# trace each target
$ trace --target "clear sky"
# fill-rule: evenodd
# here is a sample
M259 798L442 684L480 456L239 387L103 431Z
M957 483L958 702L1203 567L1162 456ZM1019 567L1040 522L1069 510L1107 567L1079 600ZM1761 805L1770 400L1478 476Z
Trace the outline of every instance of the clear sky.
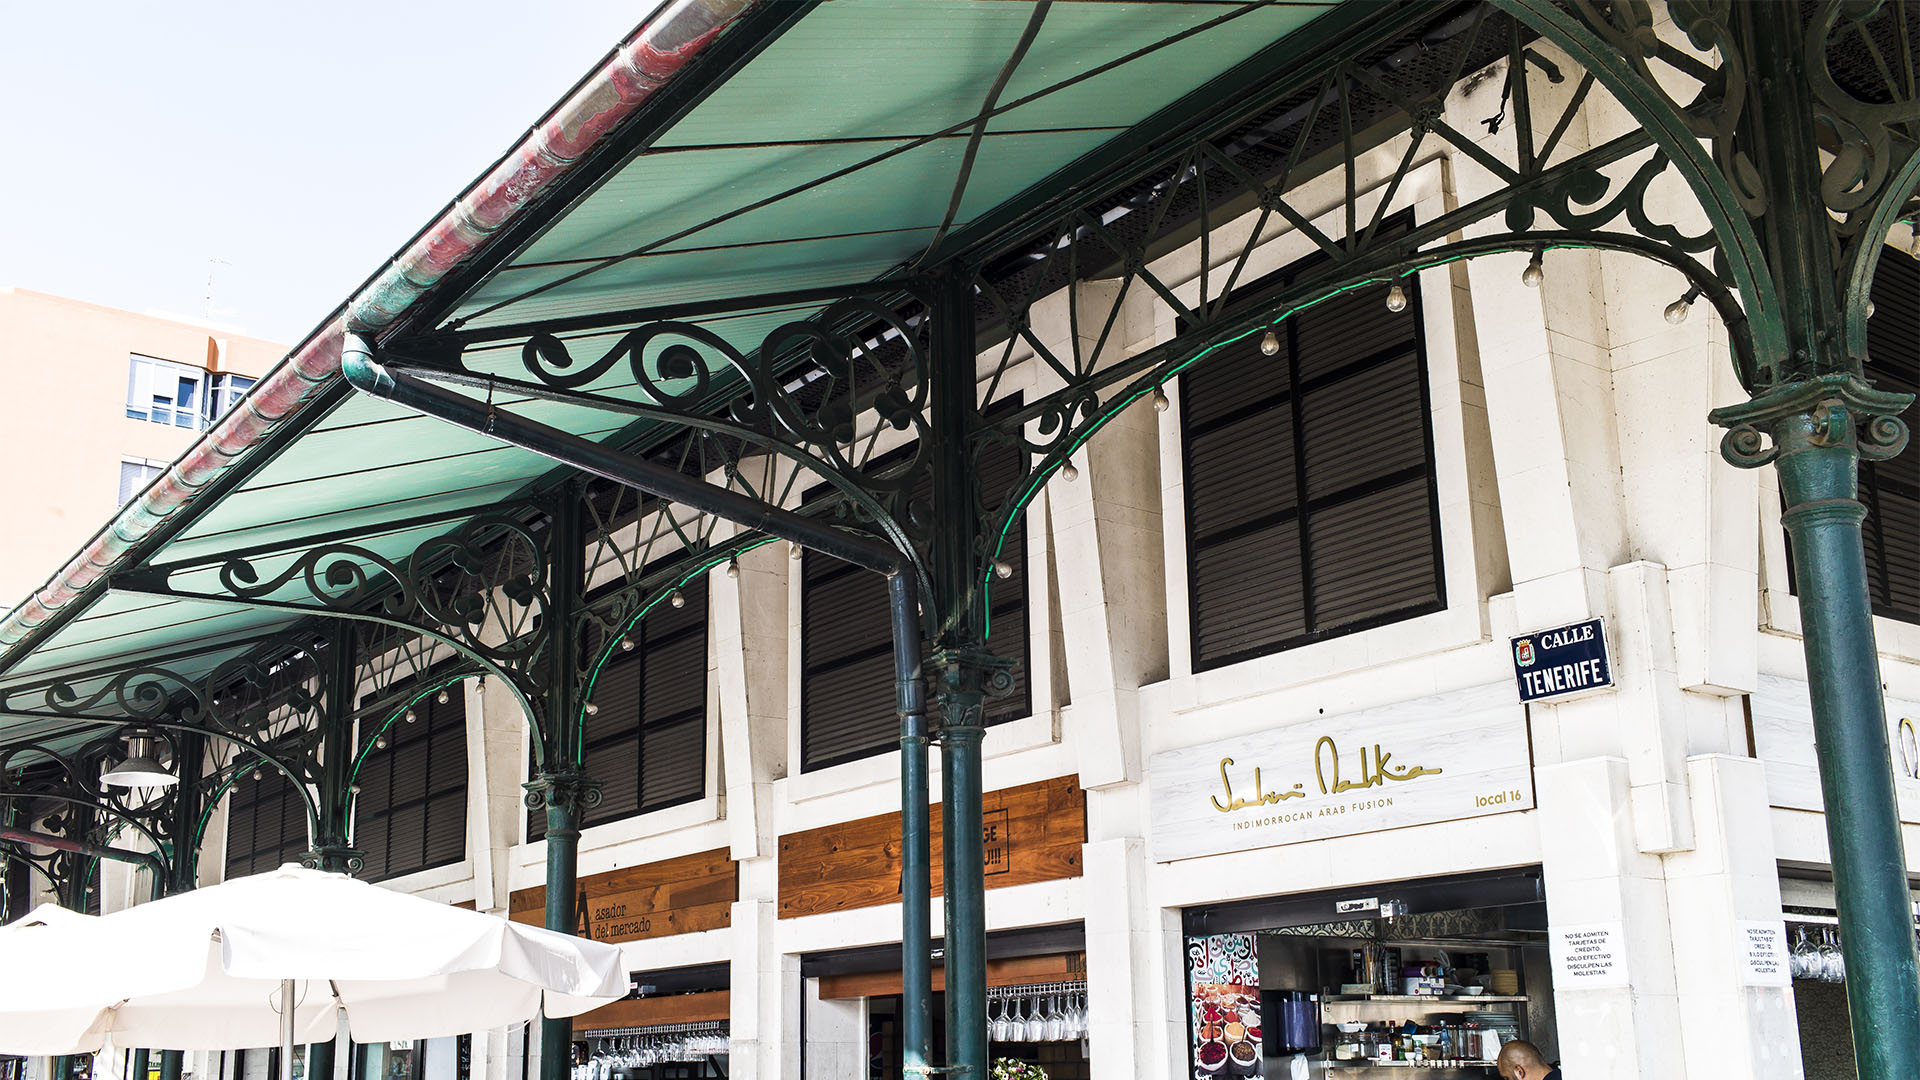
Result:
M0 283L133 310L220 323L254 336L293 345L495 159L656 6L657 0L567 0L543 5L490 0L328 0L320 3L216 0L0 0Z

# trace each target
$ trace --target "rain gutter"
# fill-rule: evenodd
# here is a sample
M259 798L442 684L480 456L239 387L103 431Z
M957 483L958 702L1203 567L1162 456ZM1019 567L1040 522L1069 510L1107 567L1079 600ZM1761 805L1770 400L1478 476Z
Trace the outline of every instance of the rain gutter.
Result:
M768 0L672 0L628 39L498 163L329 319L255 385L241 402L120 513L44 586L0 620L0 672L26 656L22 645L49 633L93 598L107 578L137 558L143 544L162 533L169 522L201 500L233 466L295 421L316 397L339 386L342 338L349 329L377 337L397 324L427 292L530 215L526 213L742 16Z

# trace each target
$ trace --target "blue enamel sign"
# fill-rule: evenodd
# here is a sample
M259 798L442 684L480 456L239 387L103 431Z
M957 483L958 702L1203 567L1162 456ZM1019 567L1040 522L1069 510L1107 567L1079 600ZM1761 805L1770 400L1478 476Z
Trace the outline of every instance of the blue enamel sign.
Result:
M1566 626L1538 631L1511 639L1515 672L1520 698L1524 702L1563 697L1611 687L1613 682L1603 623L1598 618Z

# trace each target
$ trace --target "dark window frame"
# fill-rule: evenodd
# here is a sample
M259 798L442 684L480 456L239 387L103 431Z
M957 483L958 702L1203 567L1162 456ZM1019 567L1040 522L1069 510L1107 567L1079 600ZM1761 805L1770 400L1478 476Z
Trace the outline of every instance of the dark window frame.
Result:
M1418 273L1400 279L1409 303L1403 314L1413 328L1411 345L1389 345L1302 381L1299 336L1302 320L1313 317L1313 308L1284 320L1277 330L1287 335L1283 346L1289 368L1286 389L1228 410L1198 426L1192 421L1193 397L1183 376L1180 410L1180 433L1189 650L1192 672L1201 673L1443 611L1448 607L1443 531L1437 486L1437 447L1434 434L1431 377ZM1435 596L1362 618L1325 627L1317 626L1310 529L1314 517L1419 478L1424 471ZM1310 497L1304 404L1314 391L1405 358L1410 350L1416 367L1425 458L1424 470L1414 466ZM1283 525L1294 521L1306 632L1217 654L1203 651L1197 587L1200 555L1207 547L1228 543L1262 529ZM1203 539L1194 531L1194 443L1195 437L1283 406L1290 411L1294 489L1293 507L1223 528ZM1271 295L1309 270L1327 264L1327 256L1315 253L1234 290L1227 310L1271 304ZM1403 213L1383 225L1388 232L1401 228L1411 217ZM1183 334L1190 328L1182 319L1175 332Z
M471 783L464 686L459 681L445 687L450 700L442 705L431 692L410 705L419 719L410 725L403 718L387 728L389 746L366 756L355 779L357 787L353 805L353 846L365 852L367 831L377 823L387 830L381 851L384 865L377 869L369 865L364 872L366 881L380 882L456 864L467 859L468 806ZM458 851L438 858L426 849L435 804L449 802L457 806L460 821ZM425 743L424 781L421 791L396 799L391 772L397 755L408 746ZM421 814L419 863L395 867L392 822L396 816L418 808ZM392 706L363 716L362 723L382 723L423 685L430 685L446 677L431 671L420 678L362 701L362 706L392 702ZM432 744L436 733L457 729L461 751L456 767L448 772L458 779L442 787L434 784L438 773ZM387 768L385 805L370 806L366 799L367 768Z
M293 849L303 854L311 845L306 807L291 778L271 767L260 766L260 780L239 779L228 792L227 838L223 870L225 880L276 869ZM278 840L270 846L258 843L259 808L270 800L279 811ZM247 811L254 839L242 857L234 849L235 827L243 813ZM258 860L264 855L271 856L271 865L261 866ZM245 867L236 872L236 862L243 857L246 861Z
M814 677L893 654L889 623L881 623L890 632L860 649L815 661L809 659L809 649L816 639L808 632L809 610L816 588L863 575L879 580L872 572L810 550L804 551L800 568L800 772L819 771L898 751L897 738L819 758L812 757L806 732L814 710ZM1016 691L1005 698L987 699L984 725L992 727L1026 718L1035 713L1032 686L1032 591L1024 514L1008 536L1010 551L1003 548L1001 556L1015 568L1008 581L995 581L996 587L1018 582L1011 588L996 588L989 602L989 619L998 624L1002 615L1018 609L1021 619L1015 670L1026 677L1016 679ZM868 467L878 471L913 454L916 443L910 442L876 457ZM1021 395L1011 394L983 409L988 419L1020 407ZM803 504L833 495L832 485L820 484L803 494ZM931 682L930 650L923 638L921 660ZM891 661L887 664L886 697L890 703L894 697ZM833 566L815 578L813 567ZM886 715L896 715L890 705Z
M707 768L712 748L708 730L712 709L712 678L708 663L712 650L712 595L706 573L680 588L688 605L702 613L697 622L663 632L657 639L649 635L660 623L649 612L627 636L640 635L632 651L615 651L601 671L599 678L624 665L639 665L636 714L632 725L592 735L582 748L586 771L594 780L607 781L594 767L594 752L617 748L627 738L637 743L633 781L638 794L634 811L622 813L588 811L581 821L582 829L624 821L709 798ZM647 802L644 783L646 735L682 727L693 727L699 734L701 776L698 791L654 802ZM681 644L697 636L702 641L698 669L700 706L681 710L649 723L645 716L647 697L647 660L650 649ZM527 842L544 840L544 811L530 811L527 820ZM622 580L588 595L589 604L628 585ZM671 556L643 569L643 575L682 557Z

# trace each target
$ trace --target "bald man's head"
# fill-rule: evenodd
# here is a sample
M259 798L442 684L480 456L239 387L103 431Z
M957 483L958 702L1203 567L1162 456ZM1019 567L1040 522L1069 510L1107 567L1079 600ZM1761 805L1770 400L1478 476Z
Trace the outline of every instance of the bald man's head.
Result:
M1530 1042L1515 1039L1502 1044L1497 1061L1497 1070L1502 1080L1539 1080L1547 1075L1551 1067L1537 1047Z

